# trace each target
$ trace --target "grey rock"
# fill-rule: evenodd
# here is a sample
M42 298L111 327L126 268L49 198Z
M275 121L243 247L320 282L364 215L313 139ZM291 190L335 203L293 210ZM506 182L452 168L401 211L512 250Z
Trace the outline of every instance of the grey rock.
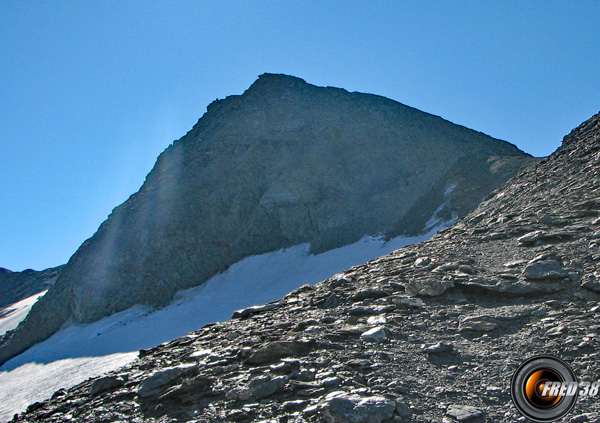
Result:
M395 403L387 398L378 396L364 397L363 396L341 393L340 394L328 397L320 404L319 409L321 415L326 422L331 423L379 423L392 417L395 409Z
M284 357L287 357L302 353L306 351L307 347L302 343L294 341L277 341L268 344L254 352L248 357L247 362L254 365L265 364Z
M528 295L535 296L553 293L562 290L564 286L556 280L558 282L553 282L546 280L533 280L529 281L517 280L504 280L500 281L491 279L484 279L478 278L466 281L458 281L457 285L467 288L474 287L480 290L484 290L502 294L506 294L512 296L517 296Z
M509 262L503 264L504 267L511 268L519 267L520 266L527 263L527 260L518 260Z
M367 325L374 326L384 325L386 324L388 320L385 315L375 315L367 318Z
M381 305L377 306L354 306L348 309L348 313L352 315L359 316L371 316L383 314L388 313L394 311L396 307L393 305Z
M309 417L315 415L319 412L319 404L315 404L305 408L302 412L303 415L307 417Z
M483 411L477 408L472 406L462 405L457 405L453 404L448 407L446 411L447 415L454 418L460 422L466 422L473 421L478 419L484 415Z
M538 261L528 264L523 271L523 275L528 279L536 280L553 279L563 279L569 276L568 272L555 260L549 259L546 260Z
M395 404L395 409L397 414L401 417L406 419L410 419L412 416L412 411L408 405L402 401L396 399Z
M563 325L558 325L548 330L545 334L548 337L558 337L562 336L565 332L567 328Z
M267 376L261 377L251 380L248 384L247 393L249 397L245 399L251 398L257 400L261 399L266 398L272 395L280 389L286 384L288 380L286 376L280 376L273 378ZM240 399L244 399L241 396Z
M389 335L389 331L386 327L382 326L377 326L361 334L361 338L366 341L374 342L378 343L383 342L387 340Z
M247 317L251 315L267 311L275 309L279 305L276 303L268 303L270 304L259 305L250 307L243 309L237 310L233 313L232 318L242 318Z
M547 232L541 230L537 230L526 234L517 239L521 244L528 245L532 245L548 236Z
M374 299L386 297L390 295L388 291L376 289L369 289L365 290L362 290L353 295L351 298L352 302L362 301L366 299Z
M460 322L459 329L461 331L469 331L488 332L496 329L500 326L500 322L496 318L489 316L481 315L483 316L475 316L467 317Z
M325 379L320 380L320 385L323 387L335 387L339 386L342 382L342 379L336 376L332 376L334 377L323 378Z
M453 283L449 281L431 280L422 280L418 279L409 281L406 286L406 291L409 295L416 296L440 296L453 286Z
M427 257L421 257L417 259L416 259L414 263L414 266L417 267L424 267L429 265L430 263L431 265L431 258Z
M106 376L95 380L92 384L90 388L90 395L94 396L98 394L115 388L124 385L125 381L122 377L114 376Z
M590 275L586 275L586 276L582 282L582 287L588 290L598 293L600 293L600 272L594 272L594 273Z
M423 302L420 298L400 297L396 297L392 299L393 303L399 308L419 308L423 307Z
M190 363L189 365L174 367L156 371L149 375L141 384L138 390L138 395L143 398L149 397L157 394L164 388L168 386L177 380L187 376L191 376L198 372L198 366Z
M454 351L454 347L452 344L448 344L440 342L434 344L430 344L423 346L422 351L429 354L439 354L450 353Z
M569 421L569 423L581 423L588 422L590 417L590 414L579 414L581 415L573 416Z

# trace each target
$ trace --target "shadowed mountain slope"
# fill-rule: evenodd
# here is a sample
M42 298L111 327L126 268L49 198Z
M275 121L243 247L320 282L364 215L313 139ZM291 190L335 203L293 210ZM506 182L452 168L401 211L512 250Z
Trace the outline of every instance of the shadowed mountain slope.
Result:
M479 201L533 159L512 145L382 97L313 86L298 78L282 75L264 74L244 94L214 101L191 131L162 152L140 190L112 212L93 237L86 241L71 258L53 288L34 306L26 320L0 344L0 363L53 334L67 321L90 322L140 303L161 306L167 304L177 290L197 285L245 257L309 242L314 253L353 243L365 235L403 234L402 220L410 233L422 231L433 213L448 220L474 208ZM424 206L414 209L420 200Z

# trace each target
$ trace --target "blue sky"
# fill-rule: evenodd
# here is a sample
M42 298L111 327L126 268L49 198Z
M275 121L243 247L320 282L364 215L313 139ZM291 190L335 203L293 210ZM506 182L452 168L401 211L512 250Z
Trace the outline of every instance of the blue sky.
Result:
M243 92L262 72L293 74L311 83L382 95L510 142L538 157L552 153L571 129L600 110L600 49L599 2L509 1L297 1L26 1L6 0L0 3L0 266L15 270L44 268L65 263L83 241L92 235L111 210L139 188L159 153L193 126L212 100Z

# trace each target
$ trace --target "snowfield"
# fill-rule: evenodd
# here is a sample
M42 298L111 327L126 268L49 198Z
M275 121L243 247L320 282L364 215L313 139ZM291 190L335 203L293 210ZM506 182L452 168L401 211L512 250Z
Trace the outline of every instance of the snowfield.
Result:
M137 352L130 352L94 357L82 357L74 359L64 359L45 364L30 362L8 372L0 372L0 421L9 421L15 413L24 411L29 404L49 398L58 389L71 387L91 377L100 375L108 371L116 369L134 360L137 356Z
M10 330L15 329L22 320L26 317L34 303L48 291L43 291L39 293L24 299L5 308L0 311L0 336Z
M382 238L366 237L353 244L316 255L309 255L309 245L305 244L257 256L248 257L233 265L226 271L213 277L201 286L179 292L170 305L158 310L137 306L90 324L67 324L49 339L34 346L0 367L0 421L8 421L15 413L24 411L28 404L48 398L58 389L71 387L88 379L116 369L134 360L138 350L152 347L198 329L208 323L227 320L235 310L280 299L289 292L304 284L314 284L351 267L386 254L407 245L427 240L438 230L449 225L439 224L419 237L406 238L399 237L386 242ZM0 319L0 329L15 327L42 293L14 305L18 310Z

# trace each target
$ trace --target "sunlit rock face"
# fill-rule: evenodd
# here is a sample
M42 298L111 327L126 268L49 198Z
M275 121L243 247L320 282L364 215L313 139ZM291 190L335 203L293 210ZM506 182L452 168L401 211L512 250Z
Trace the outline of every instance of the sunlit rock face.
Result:
M53 333L68 320L88 322L141 303L159 306L167 304L177 290L197 285L245 257L309 242L314 253L353 243L365 235L419 233L426 229L433 214L440 220L451 220L474 208L481 199L533 160L514 146L382 97L314 86L298 78L282 75L264 74L242 95L214 101L190 132L167 148L159 157L140 190L114 210L90 240L84 242L65 267L54 287L35 305L26 321L12 334L4 338L0 350L0 363Z

